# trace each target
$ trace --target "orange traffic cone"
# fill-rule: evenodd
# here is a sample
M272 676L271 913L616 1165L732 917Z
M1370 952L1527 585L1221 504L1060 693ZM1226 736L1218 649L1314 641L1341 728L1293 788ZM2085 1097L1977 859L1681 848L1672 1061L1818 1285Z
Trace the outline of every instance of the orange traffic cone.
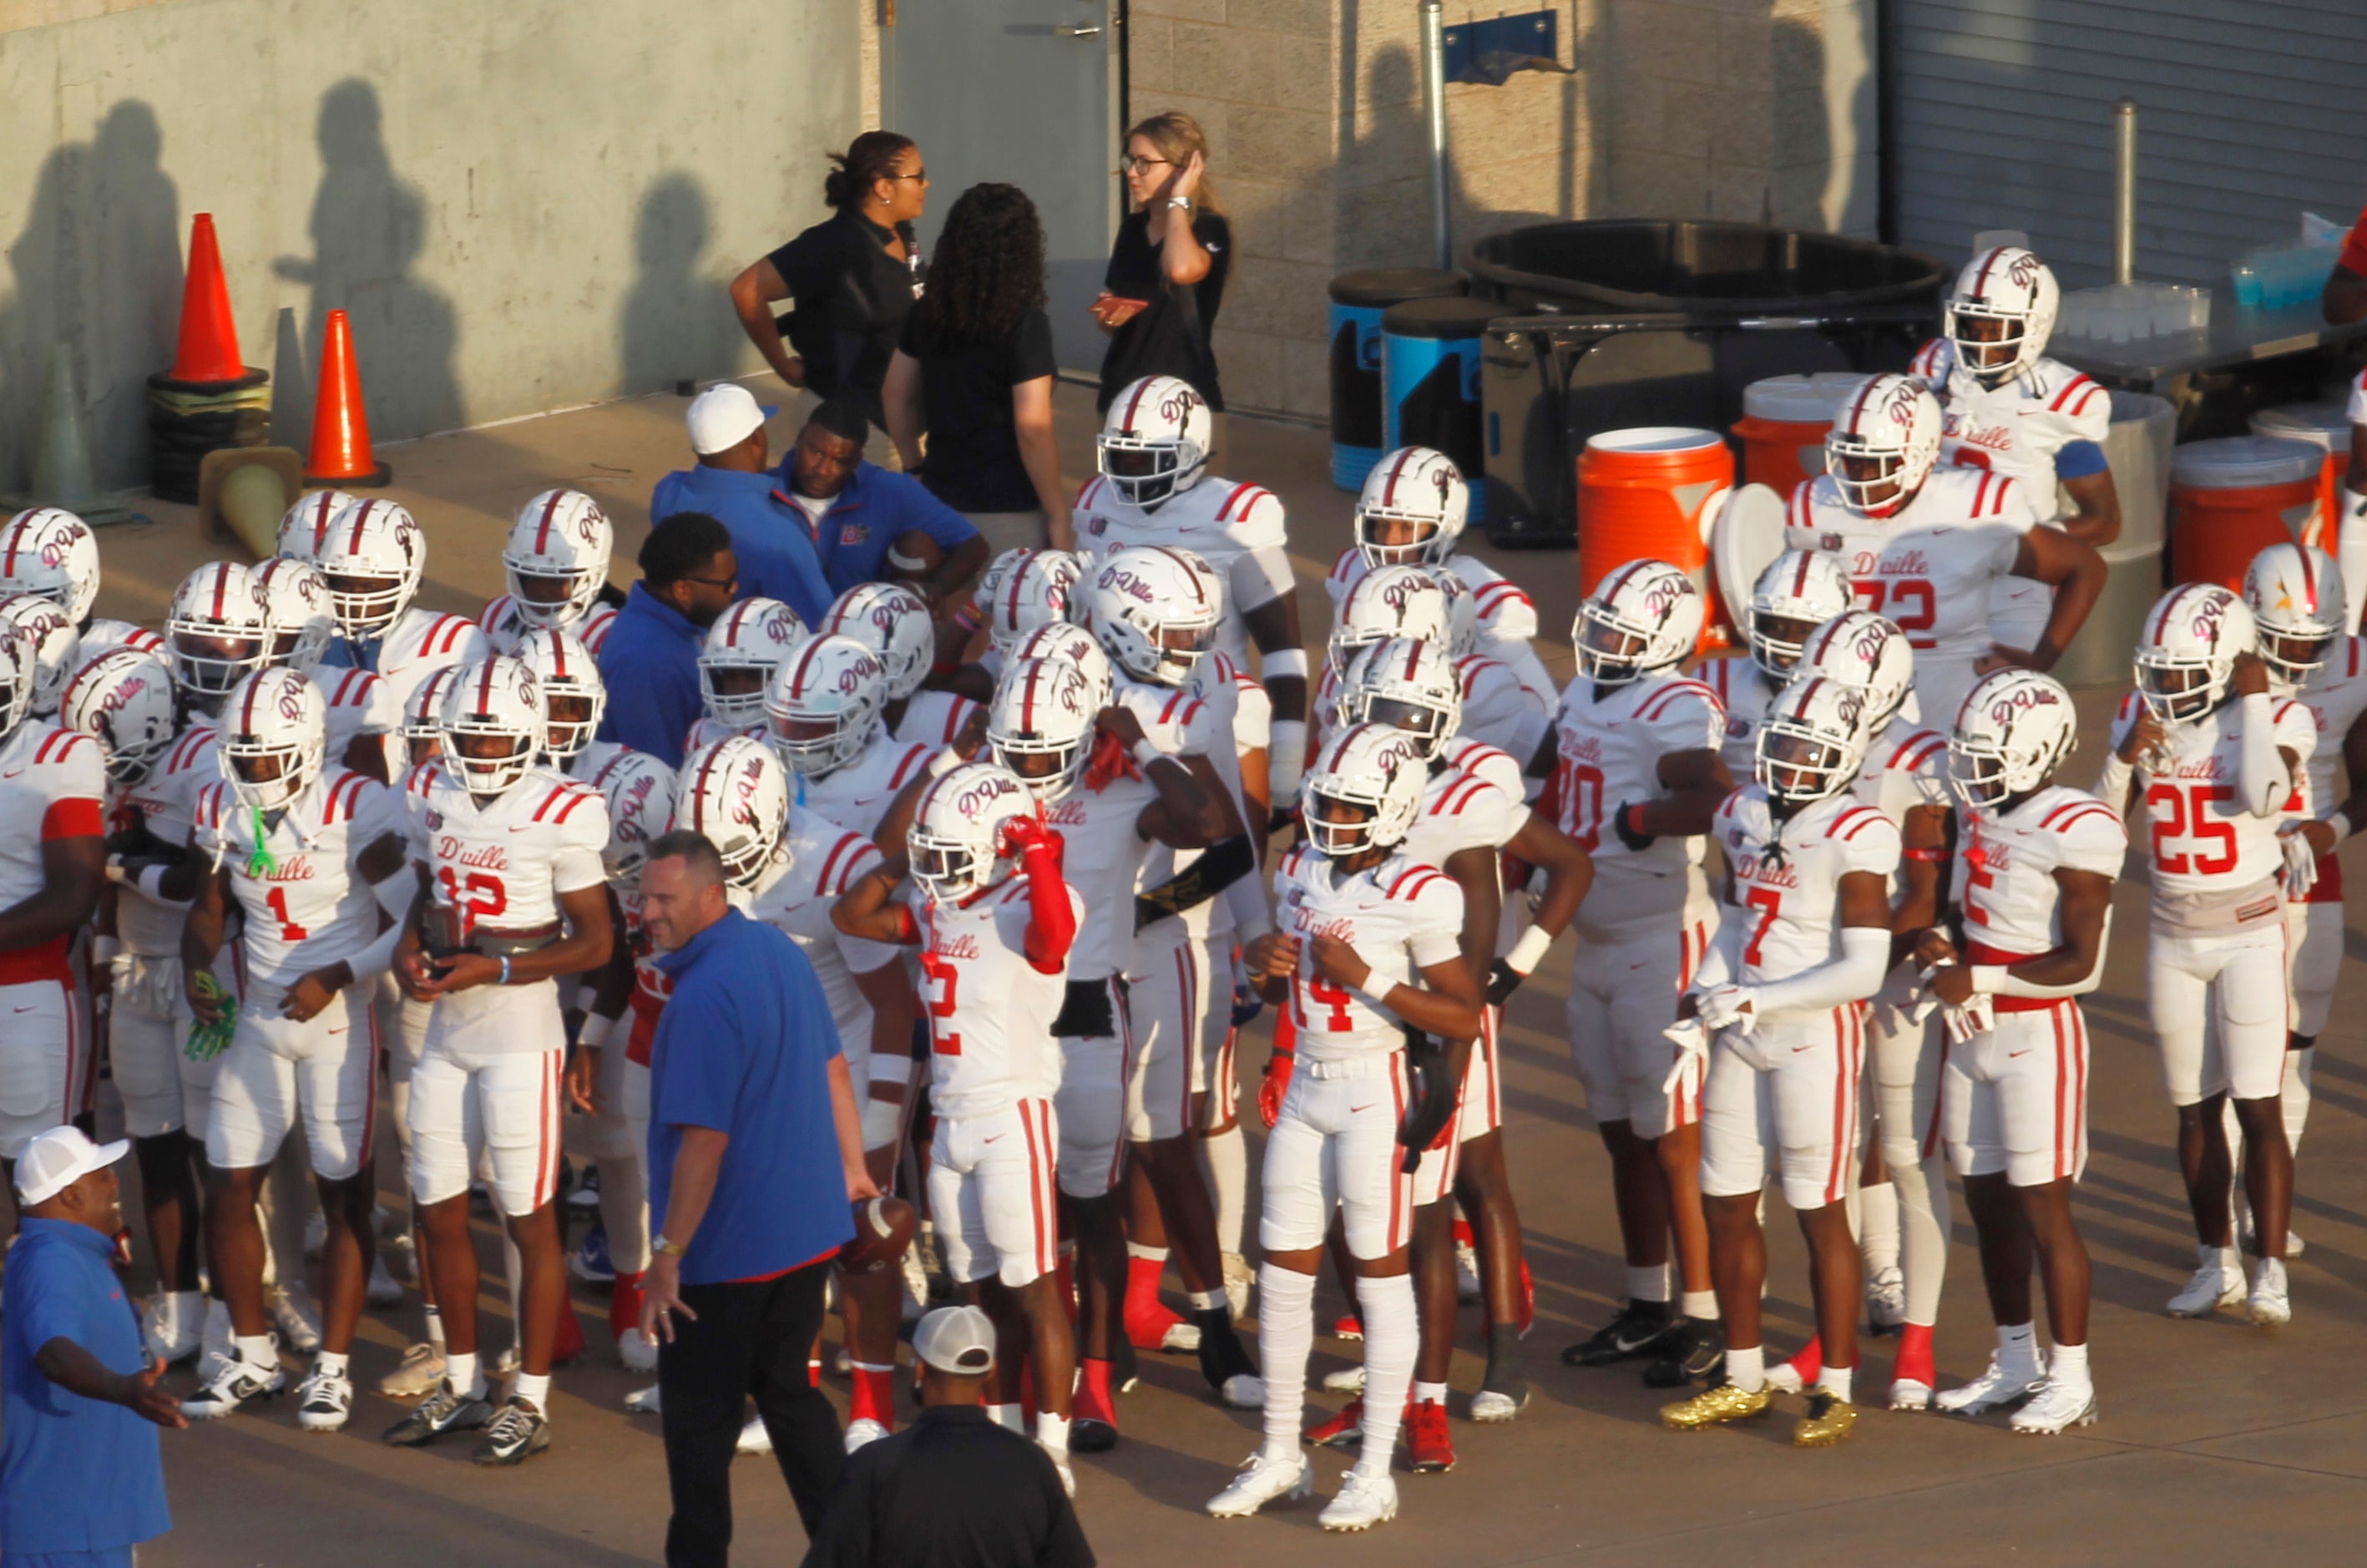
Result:
M176 360L170 374L173 380L188 382L221 382L241 380L247 372L242 358L212 216L201 211L194 219Z
M304 476L306 484L332 484L343 487L385 485L391 479L391 469L374 459L347 313L334 309L327 315L320 375L318 379L311 445Z

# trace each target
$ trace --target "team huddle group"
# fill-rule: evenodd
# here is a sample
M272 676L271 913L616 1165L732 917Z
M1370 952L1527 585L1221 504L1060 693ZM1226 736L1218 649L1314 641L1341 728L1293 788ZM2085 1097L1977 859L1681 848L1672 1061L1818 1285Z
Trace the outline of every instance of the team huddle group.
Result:
M1572 926L1569 1038L1610 1162L1627 1264L1624 1309L1565 1362L1641 1360L1679 1430L1761 1415L1780 1391L1809 1396L1794 1440L1817 1447L1851 1434L1859 1311L1897 1337L1892 1408L2013 1412L2016 1430L2046 1435L2097 1419L2087 1347L2089 1267L2069 1202L2086 1157L2088 1042L2077 997L2100 983L2130 801L2144 802L2152 899L2146 981L2201 1254L2171 1312L2285 1323L2293 1159L2343 940L2337 846L2365 803L2336 794L2335 760L2367 742L2367 666L2334 562L2299 543L2263 551L2243 588L2179 586L2148 614L2101 777L2068 779L2075 709L2048 675L2101 588L2101 559L2079 535L2101 484L2106 395L2044 355L2056 284L2032 256L1976 257L1914 374L1870 377L1848 402L1741 618L1749 654L1693 664L1708 618L1701 584L1657 560L1615 568L1583 600L1566 689L1539 663L1530 597L1459 551L1467 483L1437 451L1392 451L1363 487L1319 668L1303 652L1279 501L1206 472L1209 412L1184 382L1152 377L1114 401L1074 517L1080 551L1006 551L953 606L891 580L852 588L812 627L776 600L742 600L713 621L698 661L705 706L679 769L600 738L610 525L589 497L553 490L521 509L504 553L508 589L474 620L415 608L426 536L400 505L325 492L290 509L270 562L205 565L176 595L164 635L96 619L97 545L70 513L32 510L0 537L0 992L15 1009L0 1055L0 1153L90 1107L94 1011L103 1014L160 1276L146 1337L168 1362L203 1355L191 1417L221 1416L282 1386L281 1349L310 1355L297 1418L323 1432L347 1421L355 1325L379 1290L372 1143L382 1070L410 1187L429 1333L380 1389L420 1401L387 1441L476 1432L481 1462L515 1463L548 1446L550 1369L572 1326L559 1222L565 1106L586 1115L625 1362L654 1365L635 1283L649 1262L650 1048L666 996L640 892L650 845L681 828L715 845L737 905L792 936L827 993L876 1180L924 1210L945 1274L1002 1330L989 1403L1055 1458L1114 1446L1138 1348L1195 1353L1213 1399L1263 1412L1264 1443L1207 1511L1234 1517L1311 1490L1307 1442L1362 1449L1321 1523L1358 1530L1394 1517L1399 1435L1416 1471L1455 1463L1446 1400L1458 1295L1485 1302L1487 1367L1470 1418L1510 1422L1528 1398L1519 1347L1535 1312L1501 1131L1497 1013ZM838 1279L853 1449L894 1427L896 1344L922 1246L893 1268L851 1256ZM1999 1348L1980 1379L1938 1392L1931 1345L1947 1247L1950 1164L1977 1226ZM1763 1192L1772 1179L1807 1239L1818 1337L1771 1366L1761 1337ZM1302 1431L1316 1281L1328 1252L1351 1298L1346 1410ZM1258 1267L1246 1262L1236 1033L1271 1006ZM498 1366L479 1346L471 1181L503 1215L518 1342ZM261 1216L308 1200L281 1152L300 1126L323 1221L317 1314ZM1235 1332L1256 1287L1257 1356ZM1158 1298L1172 1261L1189 1315Z

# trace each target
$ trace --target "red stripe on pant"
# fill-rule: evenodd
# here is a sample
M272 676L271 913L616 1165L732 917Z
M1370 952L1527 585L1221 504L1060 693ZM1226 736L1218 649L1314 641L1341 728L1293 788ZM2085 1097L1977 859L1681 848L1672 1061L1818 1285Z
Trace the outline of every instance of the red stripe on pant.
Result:
M1187 1134L1194 1129L1191 1114L1192 1083L1191 1058L1196 1050L1198 1012L1194 1004L1196 994L1196 960L1193 943L1188 941L1175 949L1178 988L1178 1003L1175 1016L1182 1027L1175 1045L1183 1054L1178 1125L1180 1131Z
M1411 1176L1401 1170L1402 1162L1396 1156L1393 1145L1390 1156L1390 1215L1387 1232L1387 1248L1391 1252L1409 1244ZM1391 1070L1395 1126L1403 1126L1408 1091L1406 1061L1402 1051L1392 1052Z

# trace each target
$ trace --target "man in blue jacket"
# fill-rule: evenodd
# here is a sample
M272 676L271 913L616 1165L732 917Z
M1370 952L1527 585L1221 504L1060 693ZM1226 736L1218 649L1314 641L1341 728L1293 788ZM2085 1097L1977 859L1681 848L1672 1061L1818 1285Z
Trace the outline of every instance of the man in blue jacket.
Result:
M697 662L707 631L737 597L739 568L729 533L720 522L701 513L684 513L662 518L642 544L637 561L642 574L613 622L596 661L608 695L606 710L596 736L648 754L676 768L683 761L686 735L703 710Z
M774 598L787 604L810 628L819 623L836 594L821 567L810 520L789 497L784 478L769 469L769 439L764 422L774 411L760 406L746 387L725 381L704 392L691 403L685 421L697 466L665 475L653 492L651 517L661 519L686 511L716 517L729 531L738 562L742 597Z
M866 416L851 402L833 399L817 406L776 474L789 499L809 520L816 549L833 596L859 585L888 580L888 555L896 540L911 532L925 534L944 554L940 565L911 585L939 609L976 580L988 557L988 543L965 518L941 502L916 478L883 470L861 458L870 427Z

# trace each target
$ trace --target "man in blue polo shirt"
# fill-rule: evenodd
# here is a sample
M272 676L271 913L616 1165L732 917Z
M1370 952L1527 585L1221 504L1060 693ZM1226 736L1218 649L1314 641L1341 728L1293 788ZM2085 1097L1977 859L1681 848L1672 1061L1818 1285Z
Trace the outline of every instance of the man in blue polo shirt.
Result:
M115 1237L122 1223L116 1164L129 1151L128 1141L97 1146L76 1128L62 1125L33 1138L15 1165L15 1184L22 1223L0 1295L0 1568L130 1568L134 1546L170 1529L156 1426L187 1426L178 1402L158 1386L164 1366L147 1356L136 1314L114 1269Z
M596 737L642 751L676 768L683 762L685 738L701 713L703 701L697 662L707 631L736 597L740 572L729 533L720 522L701 513L684 513L662 518L642 544L637 561L642 574L613 622L596 660L606 691L606 709Z
M761 406L744 386L724 381L699 394L689 406L685 421L697 466L665 475L654 488L651 516L660 519L685 511L715 517L730 532L738 562L742 597L774 598L787 604L810 628L820 621L835 595L820 564L809 520L786 494L784 480L769 469L769 439L764 423L774 411Z
M887 558L894 541L911 531L925 534L944 554L941 564L911 585L938 609L972 584L988 559L988 543L968 521L936 498L918 479L881 469L861 458L870 427L866 416L849 400L832 400L817 406L776 474L791 501L808 517L818 553L833 596L859 585L889 580Z
M733 1528L729 1472L746 1399L753 1395L810 1538L818 1527L840 1476L843 1437L832 1404L808 1379L808 1357L822 1324L825 1280L838 1250L855 1236L850 1202L878 1195L866 1170L861 1122L828 1001L805 955L784 932L730 908L717 848L699 834L677 830L651 843L641 876L642 919L672 988L651 1045L648 1174L653 1236L640 1326L657 1340L663 1428L673 1504L665 1550L669 1568L725 1564Z

